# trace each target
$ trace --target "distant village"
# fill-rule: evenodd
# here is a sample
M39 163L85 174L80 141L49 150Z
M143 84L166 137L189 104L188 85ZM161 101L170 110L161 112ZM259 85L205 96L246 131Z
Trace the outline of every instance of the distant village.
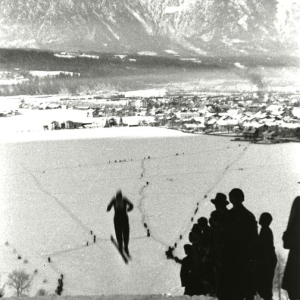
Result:
M236 137L238 140L261 141L269 143L287 141L300 141L300 93L276 93L258 92L236 93L198 93L182 94L178 91L171 94L142 97L135 94L116 94L109 97L87 95L83 96L78 95L61 97L46 101L34 105L22 100L19 107L23 109L68 109L85 110L91 124L97 123L97 119L105 120L102 127L121 126L158 126L190 133L220 135ZM70 129L84 127L84 124L68 121L68 124L60 124L54 121L53 129ZM17 111L0 112L1 117L19 113Z

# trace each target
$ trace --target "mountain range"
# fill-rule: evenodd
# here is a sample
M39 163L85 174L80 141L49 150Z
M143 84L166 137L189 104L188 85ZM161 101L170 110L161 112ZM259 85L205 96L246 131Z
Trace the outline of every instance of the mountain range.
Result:
M278 0L26 0L0 0L0 48L26 48L47 49L57 51L87 51L133 53L139 52L154 55L212 55L285 54L298 55L300 47L300 5L294 0L289 0L289 5L284 5Z

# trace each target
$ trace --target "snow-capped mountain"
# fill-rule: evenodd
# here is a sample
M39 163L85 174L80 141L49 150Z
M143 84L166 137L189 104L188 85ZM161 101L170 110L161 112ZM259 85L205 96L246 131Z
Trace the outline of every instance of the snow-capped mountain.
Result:
M277 0L26 0L1 0L0 5L0 47L22 47L39 48L55 50L92 50L106 52L128 52L151 51L157 53L224 54L234 54L277 53L282 52L291 53L299 50L300 46L300 5L294 0L285 1Z

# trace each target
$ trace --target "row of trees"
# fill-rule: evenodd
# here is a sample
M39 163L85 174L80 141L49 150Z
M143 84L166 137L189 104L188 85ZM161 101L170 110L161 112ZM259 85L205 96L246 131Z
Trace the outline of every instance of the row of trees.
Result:
M67 76L65 77L57 76L59 77L47 77L43 79L39 79L38 77L30 77L28 81L24 81L16 84L0 86L0 96L32 95L55 94L82 94L95 93L98 91L107 91L116 90L116 88L110 84L101 83L101 80L97 79L91 79L76 77L71 78Z

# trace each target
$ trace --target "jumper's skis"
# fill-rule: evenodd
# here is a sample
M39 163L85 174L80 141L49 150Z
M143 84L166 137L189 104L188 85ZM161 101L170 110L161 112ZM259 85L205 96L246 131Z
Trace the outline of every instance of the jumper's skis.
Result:
M111 234L111 240L114 245L117 249L123 259L126 264L128 264L128 259L124 252L120 250L117 242L113 236Z

